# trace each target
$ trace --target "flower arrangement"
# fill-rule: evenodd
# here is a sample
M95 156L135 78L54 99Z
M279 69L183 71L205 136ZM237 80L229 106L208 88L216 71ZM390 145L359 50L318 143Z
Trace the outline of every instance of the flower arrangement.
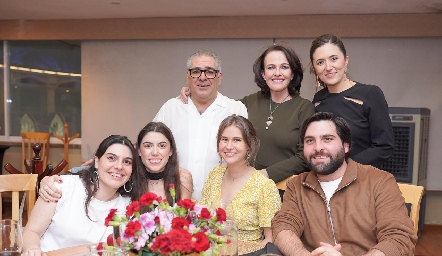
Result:
M135 201L126 207L126 216L123 217L116 215L116 210L112 209L105 221L106 225L117 227L125 222L126 226L121 238L121 242L126 249L130 250L134 249L138 251L138 255L150 255L154 254L167 255L182 255L194 253L205 255L207 250L212 246L211 255L217 255L219 247L223 244L231 242L222 236L221 237L222 224L226 219L226 212L221 207L211 212L207 207L199 205L188 199L183 199L176 202L172 206L164 199L151 192L148 192L141 196L140 201ZM172 183L169 188L173 199L175 196L175 190ZM149 211L141 214L140 211L141 206L147 206Z

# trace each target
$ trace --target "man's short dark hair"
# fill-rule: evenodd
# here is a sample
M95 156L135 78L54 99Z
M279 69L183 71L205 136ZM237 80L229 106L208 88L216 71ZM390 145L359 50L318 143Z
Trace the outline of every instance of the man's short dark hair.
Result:
M332 113L328 112L318 112L313 115L304 121L301 131L301 137L303 142L304 140L306 131L308 127L312 122L325 121L331 121L335 124L336 130L337 133L343 143L348 143L349 147L349 151L346 154L346 158L348 158L350 154L351 138L351 132L349 127L345 119L337 116Z

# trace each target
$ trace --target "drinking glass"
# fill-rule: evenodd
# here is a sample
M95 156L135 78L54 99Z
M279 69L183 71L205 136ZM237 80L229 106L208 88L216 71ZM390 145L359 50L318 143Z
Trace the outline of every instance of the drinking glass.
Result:
M221 235L226 238L229 242L222 245L219 250L220 254L220 255L231 256L237 256L238 254L238 226L236 221L232 220L226 220L225 222L221 224L222 228L222 230L220 230Z
M231 202L226 203L221 200L216 200L211 202L211 210L214 211L219 208L223 208L226 212L226 216L227 220L235 220L234 214L234 210L233 205Z
M113 245L115 248L124 249L125 245L121 242L122 234L124 234L128 220L127 217L124 212L117 212L115 215L117 216L120 223L120 225L116 227L113 227Z
M1 234L0 241L0 256L17 256L21 255L22 250L23 246L23 240L21 227L18 221L9 219L1 220L0 233Z

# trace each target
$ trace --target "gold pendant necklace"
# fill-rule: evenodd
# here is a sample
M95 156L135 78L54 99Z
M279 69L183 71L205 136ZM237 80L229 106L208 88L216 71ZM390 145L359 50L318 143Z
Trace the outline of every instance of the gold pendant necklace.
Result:
M278 103L274 110L272 112L271 105L272 100L270 96L269 107L270 114L267 118L266 124L266 128L264 129L268 130L270 125L272 124L273 120L273 114L279 106L281 104L286 101L286 100L289 96L291 94L288 94L284 99L282 102Z

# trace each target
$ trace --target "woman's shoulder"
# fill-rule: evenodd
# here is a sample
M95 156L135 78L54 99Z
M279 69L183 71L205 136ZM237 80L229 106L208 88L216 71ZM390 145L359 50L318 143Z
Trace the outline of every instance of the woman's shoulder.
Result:
M327 97L328 93L328 89L325 87L315 93L313 97L313 98L312 102L315 103L321 101Z
M260 101L265 99L265 96L259 91L257 92L256 92L244 97L241 99L239 100L242 102L247 106L247 104L250 104L252 102Z
M179 174L181 179L192 179L192 175L190 171L187 170L180 167L179 170Z
M365 101L368 101L372 100L376 101L381 99L385 97L382 90L378 86L369 84L364 84L357 82L356 83L353 87L348 90L343 92L343 96L344 96L361 99Z
M260 172L255 169L254 168L254 172L252 176L253 180L258 183L261 184L266 185L264 186L273 185L271 184L275 185L275 182L271 179L270 179L265 176Z
M63 188L70 188L74 187L79 186L79 185L84 186L82 181L79 175L62 175L61 178L62 176L63 183L56 183L54 184L58 185Z

